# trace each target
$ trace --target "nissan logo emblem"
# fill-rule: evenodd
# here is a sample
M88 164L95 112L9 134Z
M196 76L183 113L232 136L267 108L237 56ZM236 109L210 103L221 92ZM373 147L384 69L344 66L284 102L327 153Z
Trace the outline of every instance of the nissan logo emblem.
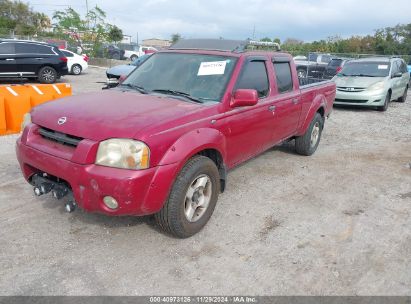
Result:
M67 117L60 117L57 122L59 124L57 125L62 125L63 124L67 121Z

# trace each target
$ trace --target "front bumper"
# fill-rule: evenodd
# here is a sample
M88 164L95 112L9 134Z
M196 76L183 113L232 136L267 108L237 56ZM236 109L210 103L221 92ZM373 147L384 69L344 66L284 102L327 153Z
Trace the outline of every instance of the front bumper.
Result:
M16 151L17 157L25 179L31 183L31 178L36 174L46 173L50 176L62 179L69 185L77 205L88 212L96 212L111 215L146 215L158 212L162 207L167 197L176 173L177 168L176 164L155 167L145 170L127 170L100 166L93 164L79 164L72 161L43 152L26 144L24 135L17 140ZM108 208L103 202L104 196L111 196L117 200L119 207L114 210Z
M384 105L385 100L387 92L383 91L374 91L376 92L366 90L361 92L349 92L339 91L337 88L336 96L334 104L340 105L361 106L380 106Z

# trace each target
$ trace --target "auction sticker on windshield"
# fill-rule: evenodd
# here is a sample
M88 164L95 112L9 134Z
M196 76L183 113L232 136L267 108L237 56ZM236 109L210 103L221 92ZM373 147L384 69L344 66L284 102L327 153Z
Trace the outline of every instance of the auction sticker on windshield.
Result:
M388 69L388 65L378 65L378 69L380 70L384 70Z
M201 62L198 72L197 76L217 75L223 75L225 71L226 63L228 62L224 61L217 61L213 62Z

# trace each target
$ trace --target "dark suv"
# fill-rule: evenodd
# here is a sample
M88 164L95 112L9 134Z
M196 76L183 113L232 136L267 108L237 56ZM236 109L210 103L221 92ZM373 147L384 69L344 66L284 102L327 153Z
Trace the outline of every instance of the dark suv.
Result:
M333 58L328 64L325 70L324 77L324 78L329 79L333 78L333 77L341 71L343 67L350 59L344 58Z
M62 76L68 74L67 59L59 49L52 45L40 42L16 40L0 40L0 77L5 78L13 78L17 77L24 78L36 78L42 83L53 83Z

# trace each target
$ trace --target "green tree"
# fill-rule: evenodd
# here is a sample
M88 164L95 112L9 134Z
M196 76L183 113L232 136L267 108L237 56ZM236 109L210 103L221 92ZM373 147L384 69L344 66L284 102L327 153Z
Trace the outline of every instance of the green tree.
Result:
M118 42L122 40L123 38L123 33L121 29L116 26L112 26L109 31L108 34L108 40L112 42Z
M181 35L179 33L175 33L171 35L171 40L172 44L173 44L180 40L181 39Z
M265 42L272 42L272 41L269 37L265 37L261 39L260 40L260 41Z
M13 32L18 35L32 35L37 34L51 27L51 23L47 15L42 13L36 12L27 4L20 1L0 0L0 32Z

